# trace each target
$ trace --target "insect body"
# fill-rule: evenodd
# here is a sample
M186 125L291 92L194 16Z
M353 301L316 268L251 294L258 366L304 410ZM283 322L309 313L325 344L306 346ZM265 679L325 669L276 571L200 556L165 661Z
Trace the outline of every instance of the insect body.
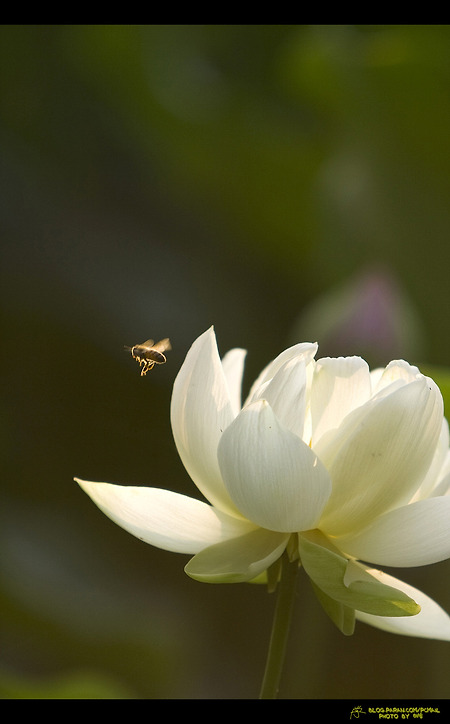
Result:
M135 345L132 347L125 346L125 349L131 352L133 358L139 362L141 369L141 376L143 376L154 367L155 364L163 364L167 361L164 352L171 349L170 339L166 338L156 343L150 339L143 343Z

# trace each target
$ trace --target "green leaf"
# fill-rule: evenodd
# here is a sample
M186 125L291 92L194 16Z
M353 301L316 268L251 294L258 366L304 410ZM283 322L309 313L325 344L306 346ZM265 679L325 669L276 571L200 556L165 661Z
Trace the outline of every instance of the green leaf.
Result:
M374 615L394 617L416 615L420 610L420 606L403 592L379 582L358 563L353 561L349 561L333 549L325 537L319 531L299 534L299 548L301 560L306 572L316 586L324 593L332 599L350 608Z

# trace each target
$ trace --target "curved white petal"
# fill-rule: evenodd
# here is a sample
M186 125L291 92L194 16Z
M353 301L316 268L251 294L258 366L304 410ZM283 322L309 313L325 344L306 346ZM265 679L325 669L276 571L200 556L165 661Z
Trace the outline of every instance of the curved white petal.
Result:
M214 331L212 326L193 343L174 382L171 405L171 421L174 438L182 463L198 488L213 505L227 513L238 515L222 481L217 459L217 449L219 440L222 433L234 419L234 414L227 382L219 355Z
M448 460L450 463L449 446L449 428L447 420L443 417L441 432L432 462L420 486L410 502L423 499L432 496L445 494L439 490L439 484L446 473L446 465Z
M404 360L393 360L382 370L376 371L372 374L372 378L374 395L389 394L396 387L414 381L422 376L418 368L410 364Z
M306 342L295 345L285 350L281 353L264 368L251 387L250 392L245 402L245 405L249 404L260 397L258 391L261 386L271 380L280 368L284 365L291 359L301 357L307 366L313 360L318 348L318 343L310 343Z
M366 570L382 583L400 589L420 605L421 611L415 616L398 618L394 617L377 616L356 611L356 618L376 628L392 633L416 637L450 641L450 616L433 600L417 589L383 572L372 569Z
M255 392L254 401L258 399L266 399L279 421L287 428L302 439L305 421L306 399L306 368L303 356L298 356L289 360L277 371L272 379L258 388Z
M450 447L449 447L444 457L442 466L438 475L435 486L432 492L433 495L446 495L450 494Z
M236 417L242 406L242 401L241 397L242 391L242 382L245 358L247 353L245 349L235 348L226 353L222 359L222 366L228 386L230 400L232 405L233 413Z
M247 406L224 433L220 442L218 453L221 472L230 494L239 510L250 520L264 528L274 531L290 532L314 528L331 490L331 484L327 471L312 450L299 438L280 424L268 403L263 400Z
M338 358L324 358L317 361L315 367L311 395L312 435L312 448L325 432L338 427L349 412L367 402L371 395L371 383L369 367L366 362L359 357L340 357Z
M320 523L320 528L329 535L335 536L353 533L367 526L377 517L388 510L407 503L419 486L431 463L442 428L443 410L442 396L436 385L426 378L422 378L403 385L387 396L370 401L346 417L325 448L320 440L315 450L328 469L333 483L333 491Z
M255 526L246 521L241 521L227 515L205 503L174 492L162 489L90 482L76 479L78 483L100 509L114 522L139 539L156 547L173 552L195 554L207 547L219 542L243 535L255 529Z
M450 557L450 496L421 500L388 512L378 518L369 526L358 534L333 539L333 543L348 555L379 565L399 567L421 566L435 563Z
M434 495L441 496L450 496L450 469L439 481L433 493ZM449 455L449 463L450 461L450 453Z

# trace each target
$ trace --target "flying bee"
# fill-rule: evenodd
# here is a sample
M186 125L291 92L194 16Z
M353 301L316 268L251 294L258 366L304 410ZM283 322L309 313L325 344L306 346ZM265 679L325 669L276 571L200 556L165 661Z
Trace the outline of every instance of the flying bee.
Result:
M139 362L141 369L141 376L145 376L147 372L151 370L157 364L164 364L166 361L165 351L171 350L171 344L169 339L166 338L156 343L151 339L141 344L134 345L133 347L125 346L125 350L130 351L134 359L135 359Z

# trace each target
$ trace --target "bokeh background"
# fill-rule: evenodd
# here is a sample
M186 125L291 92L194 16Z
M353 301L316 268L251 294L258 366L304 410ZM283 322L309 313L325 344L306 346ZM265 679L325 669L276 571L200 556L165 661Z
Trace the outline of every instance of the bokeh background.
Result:
M178 459L170 430L169 409L173 380L192 341L214 323L221 353L236 345L248 349L245 387L268 361L294 341L319 341L321 354L362 354L375 366L398 356L438 371L450 365L449 283L450 187L450 25L4 25L0 27L0 196L2 328L2 477L0 491L0 693L3 698L256 698L262 678L275 598L260 587L248 585L210 586L192 581L183 572L185 557L150 548L112 524L73 482L73 476L119 483L156 485L192 495L198 494ZM359 624L353 637L344 638L323 613L302 576L280 697L287 698L448 698L449 643L393 636ZM427 592L450 612L449 562L425 568L389 571ZM169 335L174 345L167 364L143 378L122 346Z

